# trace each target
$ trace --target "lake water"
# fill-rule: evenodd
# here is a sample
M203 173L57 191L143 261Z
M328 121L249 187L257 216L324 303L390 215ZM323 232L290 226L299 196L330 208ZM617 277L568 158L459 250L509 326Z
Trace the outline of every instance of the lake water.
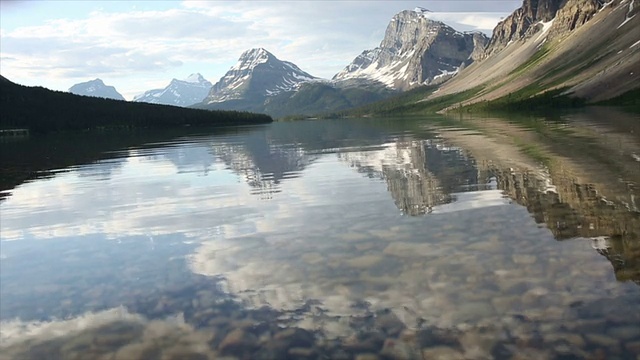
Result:
M553 118L426 118L314 120L146 137L110 135L62 135L0 143L5 189L0 207L0 359L579 359L640 359L640 221L636 198L640 193L640 118L607 109L592 109Z

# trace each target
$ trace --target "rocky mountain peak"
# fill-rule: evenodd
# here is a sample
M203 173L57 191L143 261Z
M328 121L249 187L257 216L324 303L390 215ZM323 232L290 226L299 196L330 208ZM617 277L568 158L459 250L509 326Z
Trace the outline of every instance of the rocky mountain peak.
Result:
M422 8L417 8L413 10L405 10L395 15L391 20L385 32L385 36L377 48L365 51L355 58L353 62L333 77L334 81L343 81L353 79L367 79L394 89L405 90L415 86L443 81L455 74L463 63L467 63L474 60L470 57L478 45L483 47L487 38L482 35L459 32L442 22L429 19L428 15L429 11Z
M249 98L256 100L269 96L273 96L283 92L294 90L303 83L317 78L305 72L293 63L279 60L275 55L262 48L254 48L243 52L238 61L212 88L204 103L208 104L241 99L245 100Z
M270 61L277 60L275 56L263 48L252 48L242 53L237 63L230 70L239 70L239 71L252 69L256 67L257 65L266 63Z
M525 39L542 30L550 30L549 35L553 37L571 31L587 22L600 9L606 4L607 0L523 0L522 6L498 24L494 29L491 39L483 56L486 57L503 49L511 42Z
M78 95L98 97L120 100L126 100L113 86L109 86L105 85L101 79L97 78L96 79L81 83L76 84L69 88L69 92Z
M211 84L199 73L196 73L189 75L184 81L189 83L198 84L208 83Z

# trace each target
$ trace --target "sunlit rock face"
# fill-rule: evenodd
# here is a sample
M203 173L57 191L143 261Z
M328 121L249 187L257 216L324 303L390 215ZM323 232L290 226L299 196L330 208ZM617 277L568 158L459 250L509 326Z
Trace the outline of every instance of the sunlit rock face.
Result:
M97 79L73 85L69 90L69 92L78 95L97 97L119 100L125 100L125 98L112 86L105 85L101 79L97 78Z
M381 83L391 88L404 90L421 85L441 82L449 78L457 72L462 64L471 62L473 52L484 48L487 38L482 33L461 33L441 22L429 19L428 14L425 10L418 8L400 12L393 17L386 30L384 38L377 48L370 50L366 50L356 57L351 64L334 76L333 81L342 81L358 79Z
M524 0L522 5L495 27L483 57L488 56L503 49L511 42L527 38L540 31L546 31L550 27L549 33L551 37L567 33L581 26L589 20L604 6L606 1L598 0Z
M280 60L268 51L262 48L256 48L245 51L241 56L238 61L211 89L203 104L214 104L232 100L263 101L265 97L274 96L280 93L297 89L302 83L314 80L315 77L303 71L293 63Z

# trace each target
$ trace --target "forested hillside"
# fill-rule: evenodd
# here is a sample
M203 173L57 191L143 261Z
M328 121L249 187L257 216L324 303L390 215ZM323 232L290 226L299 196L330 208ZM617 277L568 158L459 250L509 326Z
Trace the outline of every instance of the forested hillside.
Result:
M211 111L195 109L189 109L173 106L131 102L74 95L66 92L54 91L40 87L28 87L16 84L0 76L0 128L26 128L35 133L42 133L65 130L165 127L186 126L209 126L250 124L271 122L272 118L267 115L233 111Z

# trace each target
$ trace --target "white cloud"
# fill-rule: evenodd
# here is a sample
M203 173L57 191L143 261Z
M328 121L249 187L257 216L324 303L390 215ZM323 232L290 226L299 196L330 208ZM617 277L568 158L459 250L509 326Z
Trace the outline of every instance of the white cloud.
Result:
M420 3L406 1L365 3L357 1L325 2L320 1L302 2L210 2L188 1L169 9L125 11L119 12L102 10L88 12L83 16L67 17L62 6L58 14L53 13L48 20L10 28L3 27L0 34L0 47L3 59L2 74L14 81L28 85L41 85L60 90L66 90L75 83L99 77L115 87L129 99L148 89L147 83L168 83L171 78L183 78L194 72L202 72L211 82L216 82L247 48L264 47L283 60L292 61L313 75L330 78L362 51L377 46L381 41L388 22L394 14L404 9L411 9ZM463 30L490 29L502 15L517 7L517 1L468 1L464 2L429 2L430 9L438 12L432 15ZM11 16L19 16L19 12L11 12ZM465 13L455 12L463 8Z

